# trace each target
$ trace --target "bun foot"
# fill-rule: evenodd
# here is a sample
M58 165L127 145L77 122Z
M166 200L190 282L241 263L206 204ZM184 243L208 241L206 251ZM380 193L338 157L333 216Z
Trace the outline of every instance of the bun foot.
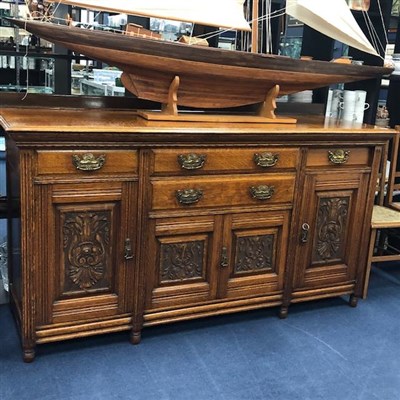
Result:
M24 349L23 352L23 361L26 363L30 363L34 361L35 357L35 350L33 349Z
M282 319L286 319L288 315L288 306L281 306L279 313L279 318Z
M132 331L130 337L130 342L135 345L140 343L141 339L141 331L135 332Z
M356 297L356 296L352 294L350 297L349 301L349 305L352 307L356 307L358 303L358 297Z

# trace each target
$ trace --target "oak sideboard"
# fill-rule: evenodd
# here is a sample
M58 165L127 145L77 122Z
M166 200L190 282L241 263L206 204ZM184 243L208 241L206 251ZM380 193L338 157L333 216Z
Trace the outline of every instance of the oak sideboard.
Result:
M318 118L305 118L296 124L240 124L149 122L137 117L132 110L9 107L0 109L0 120L7 148L9 252L11 305L20 328L24 361L34 360L36 344L106 333L129 330L132 343L139 343L143 327L201 317L267 307L278 307L280 317L287 317L289 304L335 296L349 295L350 305L355 306L363 291L372 208L381 157L394 133L385 128L345 126Z

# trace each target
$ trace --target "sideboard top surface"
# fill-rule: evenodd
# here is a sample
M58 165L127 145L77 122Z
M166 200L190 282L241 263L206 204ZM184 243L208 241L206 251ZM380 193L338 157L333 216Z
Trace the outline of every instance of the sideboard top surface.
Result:
M137 116L134 110L93 109L81 108L77 109L65 108L6 107L0 109L0 126L18 143L27 143L52 141L69 142L73 141L78 142L108 142L112 141L127 142L190 142L194 143L259 141L272 140L289 140L301 141L303 137L326 141L334 141L338 139L377 140L386 140L393 135L393 131L389 129L352 123L340 123L336 120L326 119L320 116L300 116L296 124L273 124L242 123L166 122L149 121Z

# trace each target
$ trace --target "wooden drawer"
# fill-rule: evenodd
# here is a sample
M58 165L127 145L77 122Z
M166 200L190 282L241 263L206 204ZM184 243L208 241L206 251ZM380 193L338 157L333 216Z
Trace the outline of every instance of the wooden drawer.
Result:
M80 150L76 151L68 150L64 151L38 151L38 175L53 174L79 174L83 175L125 173L137 174L138 170L138 158L137 151L120 151Z
M190 148L192 149L161 149L153 151L154 157L154 174L173 173L191 174L192 173L200 174L203 172L246 171L246 170L259 172L280 169L295 169L298 162L299 152L299 148L275 148L262 147L258 148L236 149L233 148L213 149Z
M236 206L271 204L284 203L291 203L293 200L295 181L295 174L282 174L269 175L227 176L165 179L152 181L153 196L152 205L153 210L172 209L199 208L203 207Z
M311 149L308 151L307 162L307 166L314 167L330 166L334 167L353 166L369 166L372 161L372 154L370 148L367 147L355 148L343 146L334 146L327 148Z

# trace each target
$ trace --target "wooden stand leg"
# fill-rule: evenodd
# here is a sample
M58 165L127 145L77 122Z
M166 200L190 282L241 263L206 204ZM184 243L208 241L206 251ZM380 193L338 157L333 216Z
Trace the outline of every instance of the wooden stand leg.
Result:
M356 307L358 303L358 297L356 297L353 293L350 297L349 301L349 305L352 307Z
M276 85L268 91L265 98L264 102L260 106L257 115L259 117L271 119L276 119L275 110L277 108L276 103L276 98L278 97L280 88L279 85ZM178 90L180 82L179 76L175 76L169 88L168 100L167 104L162 104L162 114L177 116L178 114L177 101L178 103Z
M239 114L235 115L231 114L219 114L178 112L178 89L180 84L180 80L179 76L175 76L169 87L167 103L162 105L161 112L156 111L138 110L137 115L148 121L162 121L185 122L201 122L224 123L274 123L291 124L296 123L296 119L287 117L276 117L275 113L276 105L276 99L279 93L279 86L276 85L270 89L266 95L264 100L259 107L258 113L255 115ZM134 93L134 87L132 82L123 74L121 78L125 87Z
M168 99L168 103L162 105L162 109L161 113L163 114L177 116L178 114L177 101L178 103L178 96L177 94L180 82L180 80L179 76L175 76L169 88Z
M263 103L262 102L258 111L258 116L271 119L276 119L275 110L277 108L276 103L276 99L279 94L280 89L279 85L275 85L274 87L267 92L265 99Z

